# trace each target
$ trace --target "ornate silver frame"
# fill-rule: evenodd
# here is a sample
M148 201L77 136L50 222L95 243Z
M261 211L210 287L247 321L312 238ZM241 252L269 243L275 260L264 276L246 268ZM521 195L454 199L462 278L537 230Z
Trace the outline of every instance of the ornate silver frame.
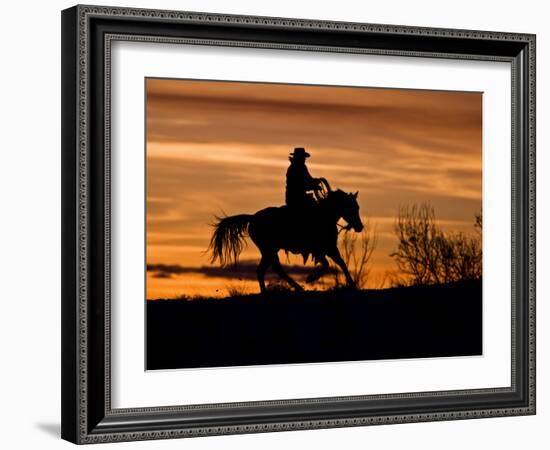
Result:
M535 414L535 35L522 34L244 16L88 6L75 6L62 13L63 50L62 72L63 82L62 169L63 203L62 382L62 437L76 443L88 443L258 432ZM512 64L512 334L512 385L505 388L287 400L279 401L125 409L111 409L110 369L110 89L111 43L118 40L314 51L393 55L399 56L506 61Z

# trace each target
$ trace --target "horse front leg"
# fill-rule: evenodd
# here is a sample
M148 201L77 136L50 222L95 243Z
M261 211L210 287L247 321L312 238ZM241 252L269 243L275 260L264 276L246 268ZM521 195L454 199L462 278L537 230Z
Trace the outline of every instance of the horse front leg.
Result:
M303 291L303 288L292 278L285 272L280 263L280 261L278 255L274 255L273 262L272 266L275 272L288 283L297 291Z
M344 274L346 279L347 285L349 287L356 287L356 285L349 271L345 262L341 256L341 255L338 249L337 248L332 252L329 255L334 262L340 267Z
M312 283L318 280L325 274L329 267L329 265L328 261L324 255L319 261L321 265L321 266L315 269L307 276L306 281L308 283Z

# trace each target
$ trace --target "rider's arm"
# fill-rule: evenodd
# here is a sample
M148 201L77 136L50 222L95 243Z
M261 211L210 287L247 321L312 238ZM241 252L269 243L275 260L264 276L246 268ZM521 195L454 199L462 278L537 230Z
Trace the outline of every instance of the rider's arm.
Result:
M306 190L314 190L319 188L320 180L320 179L312 177L309 172L306 166L304 176Z

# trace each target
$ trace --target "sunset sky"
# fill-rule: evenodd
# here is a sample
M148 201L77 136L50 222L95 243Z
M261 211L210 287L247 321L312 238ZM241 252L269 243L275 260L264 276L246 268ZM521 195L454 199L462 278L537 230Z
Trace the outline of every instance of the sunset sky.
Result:
M146 79L147 225L147 265L163 264L179 266L178 274L147 273L147 298L167 298L185 294L226 296L230 287L256 292L258 283L245 277L241 280L225 276L209 263L207 248L215 215L253 213L265 207L283 205L288 155L294 147L304 147L312 155L307 166L314 177L326 177L334 188L359 192L360 213L378 230L378 245L373 255L372 286L377 286L386 272L396 268L389 254L397 248L392 226L399 206L417 202L429 202L444 229L473 233L474 215L481 210L482 188L482 93L477 93L253 83ZM258 259L260 253L250 241L241 258L244 262ZM299 264L301 259L282 256L281 261L289 264Z

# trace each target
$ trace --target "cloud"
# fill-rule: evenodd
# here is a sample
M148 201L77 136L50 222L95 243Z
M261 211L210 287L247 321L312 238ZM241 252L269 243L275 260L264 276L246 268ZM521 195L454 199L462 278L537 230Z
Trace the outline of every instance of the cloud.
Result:
M257 249L249 240L239 267L223 269L208 265L207 250L212 231L211 224L215 215L251 214L265 207L283 205L288 153L296 146L305 146L312 155L308 163L312 176L328 178L332 186L349 192L358 190L361 215L371 218L381 237L373 256L374 271L394 265L390 255L397 244L392 227L400 205L427 202L434 206L439 222L449 231L472 231L474 215L482 209L482 97L481 93L414 90L305 86L281 84L170 80L147 80L147 257L150 264L148 290L157 285L171 290L179 282L184 290L193 288L187 281L193 279L205 290L207 285L218 286L220 279L255 280ZM301 260L292 258L285 269L299 278L312 269L291 267ZM377 217L386 219L377 224Z
M172 264L147 264L147 271L151 273L154 278L170 278L187 274L200 274L207 277L246 280L256 280L256 270L258 262L253 260L246 260L239 263L235 266L226 267L206 266L195 267ZM314 268L310 266L288 265L283 265L283 269L290 275L301 276L307 276ZM333 273L333 269L329 269L329 273Z

